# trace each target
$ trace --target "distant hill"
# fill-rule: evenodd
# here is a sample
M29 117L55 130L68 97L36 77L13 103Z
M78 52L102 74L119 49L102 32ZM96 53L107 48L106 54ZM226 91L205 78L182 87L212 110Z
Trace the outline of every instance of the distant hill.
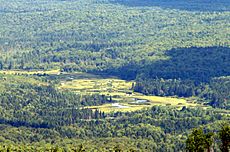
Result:
M175 9L185 10L192 11L212 11L210 12L219 11L230 11L230 1L228 0L111 0L112 2L117 3L118 3L133 7L155 6L162 7L162 8Z
M230 0L7 0L0 0L0 151L118 151L143 151L148 152L185 151L185 142L192 129L201 127L207 132L216 132L224 121L230 122L230 48ZM150 101L145 103L135 103L134 101L142 99ZM219 151L219 141L213 147L214 151ZM124 107L114 107L111 103L116 103ZM124 80L116 80L117 76ZM92 73L98 75L93 78ZM121 112L119 108L126 108Z
M106 72L117 74L127 74L122 78L131 79L135 79L135 73L142 71L148 65L157 61L165 60L169 58L167 51L179 48L190 48L194 47L199 48L214 47L229 48L230 44L228 32L229 30L228 26L230 21L230 12L226 11L206 13L201 10L195 13L192 11L184 11L173 8L178 7L189 8L195 6L206 9L226 9L230 6L228 1L217 1L214 3L206 3L206 1L183 1L179 0L175 1L143 1L131 0L119 1L101 0L57 1L39 0L35 1L19 0L13 1L1 1L0 32L0 69L46 69L59 68L63 71ZM128 7L131 5L139 6L139 2L151 6L166 6L169 8L159 7L135 7ZM114 71L117 69L124 69L133 65L139 68L128 69L132 72Z

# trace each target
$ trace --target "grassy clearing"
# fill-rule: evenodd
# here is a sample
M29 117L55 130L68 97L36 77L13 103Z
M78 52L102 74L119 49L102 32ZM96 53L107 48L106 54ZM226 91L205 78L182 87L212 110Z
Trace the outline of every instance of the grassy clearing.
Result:
M94 79L77 79L70 81L62 81L60 86L58 87L61 89L70 89L76 91L74 92L83 93L85 92L90 93L97 93L114 96L124 96L129 92L131 91L132 86L133 82L126 82L128 81L112 78L102 79L98 79L92 78Z
M17 79L15 79L15 75L20 75L26 74L24 75L43 74L50 74L49 79L57 79L61 82L57 86L58 89L71 90L77 93L82 94L101 94L112 97L113 101L118 103L121 107L114 106L113 104L106 104L99 106L92 106L86 108L98 109L105 112L114 112L119 111L124 112L140 110L142 109L151 107L155 105L166 106L174 106L180 108L184 106L191 107L199 106L197 104L192 102L185 99L178 98L174 97L168 97L148 96L132 91L132 87L135 83L132 81L127 81L118 79L113 77L109 78L105 78L101 76L85 73L76 72L72 73L62 73L58 70L42 71L15 71L12 70L8 71L0 71L0 74L2 74L2 80L4 75L8 78L7 83L13 83L22 82L34 84L38 84L42 82L40 82L28 77L26 80L23 76L17 76ZM146 100L146 103L140 104L134 102L140 100ZM46 85L45 83L40 85Z
M132 85L134 85L134 81L127 81L114 78L109 78L93 77L91 74L91 77L85 78L74 79L74 76L72 75L69 80L63 80L58 87L60 89L69 89L78 93L85 94L101 94L109 96L111 96L114 101L118 103L121 107L114 106L113 104L106 104L99 106L91 106L86 108L97 109L101 110L99 111L108 112L114 112L119 111L124 112L140 110L142 109L151 107L155 105L166 106L175 106L179 108L181 108L184 106L190 107L194 107L198 105L195 103L189 102L185 99L178 98L174 97L164 97L152 96L148 96L135 92L132 91ZM133 102L138 100L146 100L146 103L141 104L137 104Z
M171 97L165 97L153 96L137 95L132 96L139 99L142 99L150 101L152 103L157 105L157 104L161 105L163 104L167 105L180 106L197 106L197 104L193 103L188 103L186 99L177 98Z
M58 69L54 70L45 71L35 70L30 71L20 70L1 70L0 73L1 74L15 75L18 74L26 75L41 74L51 74L56 75L60 74L60 70Z
M127 97L127 96L120 99L118 101L121 106L125 106L125 108L121 108L114 106L112 105L114 104L105 104L100 106L96 106L86 107L88 108L95 109L99 109L99 110L107 113L112 112L118 112L116 111L126 112L139 110L147 108L149 108L156 105L161 106L174 106L180 109L185 106L188 107L194 107L199 106L198 104L194 103L189 103L184 99L169 97L148 96L142 95L135 95L135 92L134 95ZM133 100L134 99L141 99L149 101L143 104L131 104Z
M97 109L106 113L116 112L120 111L118 112L129 112L134 111L141 110L145 108L149 108L151 106L143 105L138 105L140 106L134 105L130 105L126 103L121 103L122 106L129 106L126 108L118 108L111 105L113 104L106 104L99 106L90 106L85 108L96 109Z

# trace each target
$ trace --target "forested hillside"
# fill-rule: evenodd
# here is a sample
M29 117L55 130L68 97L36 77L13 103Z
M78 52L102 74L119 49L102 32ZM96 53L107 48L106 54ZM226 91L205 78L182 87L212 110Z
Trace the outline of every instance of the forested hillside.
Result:
M0 39L1 47L1 51L5 54L12 54L12 58L2 56L1 61L2 67L6 69L17 68L23 69L60 67L64 70L100 71L104 71L108 69L119 68L132 63L138 63L142 66L147 61L154 61L168 58L163 52L176 48L204 47L217 46L229 47L229 12L192 12L166 9L153 6L152 8L126 7L121 5L110 3L107 1L83 1L39 1L31 2L23 1L1 2L1 35ZM17 56L13 55L17 52Z
M39 141L40 145L36 148L43 148L48 149L55 146L60 148L69 147L69 146L78 150L82 143L89 150L95 149L102 151L116 149L124 149L129 148L126 150L137 149L147 151L158 151L173 150L177 151L181 149L185 148L185 138L191 128L202 126L209 130L217 129L222 121L229 121L229 111L223 111L219 109L186 108L179 110L174 107L170 107L155 106L149 109L139 111L122 113L120 112L106 113L82 107L86 104L91 105L99 105L111 102L107 97L102 95L80 96L70 92L56 90L52 85L48 83L46 77L9 75L0 75L1 83L1 95L0 102L1 116L0 120L1 126L1 140L5 146L10 146L12 150L16 148L15 145L19 144L23 147L30 148L31 144L36 145ZM85 144L85 142L93 142L92 139L101 140L96 145L101 145L101 142L111 142L107 145L104 145L100 148ZM121 141L118 143L114 143L110 140ZM124 146L127 142L131 144L127 147ZM70 138L72 143L67 144ZM51 142L52 145L46 144ZM176 140L177 137L181 140ZM75 139L77 143L74 143Z
M201 1L195 0L160 0L162 1L154 0L111 0L112 2L117 3L118 3L132 7L144 7L149 6L147 7L156 6L168 9L177 9L191 11L199 11L203 12L208 11L206 12L219 11L229 11L230 9L228 0L199 0Z
M230 1L226 0L104 0L36 0L32 1L24 0L0 0L0 131L0 151L121 151L184 151L191 147L197 131L203 140L209 131L218 136L223 122L228 128L230 120ZM205 149L211 148L218 151L222 150L222 143L216 136L212 136L212 144L208 146L202 143ZM195 131L194 128L202 128Z

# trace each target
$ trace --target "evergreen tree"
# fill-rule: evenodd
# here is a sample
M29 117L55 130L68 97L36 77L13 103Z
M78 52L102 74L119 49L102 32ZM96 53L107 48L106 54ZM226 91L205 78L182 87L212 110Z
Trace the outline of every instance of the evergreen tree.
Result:
M229 152L230 148L230 126L226 124L224 124L221 126L221 130L219 132L219 137L221 141L221 148L220 148L222 152Z
M190 152L204 152L206 150L209 152L211 151L211 147L213 143L213 137L212 139L213 134L211 133L204 134L203 130L201 129L197 129L193 130L193 131L191 135L190 134L186 142L186 149Z

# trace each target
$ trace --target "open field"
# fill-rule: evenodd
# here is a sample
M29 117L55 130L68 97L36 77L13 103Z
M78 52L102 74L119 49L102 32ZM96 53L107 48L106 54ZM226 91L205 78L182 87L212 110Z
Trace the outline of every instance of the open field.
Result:
M190 103L186 101L188 100L174 97L167 97L151 96L139 95L135 95L132 97L139 99L147 100L151 102L152 103L161 105L163 104L168 105L179 106L177 105L188 106L195 106L198 104L192 103Z
M119 111L124 112L140 110L142 109L151 107L155 105L168 106L175 106L179 108L181 108L184 106L190 107L194 107L198 105L197 104L190 101L189 103L186 99L185 99L173 97L164 97L152 96L148 96L135 92L132 91L132 86L133 86L135 82L133 81L128 81L122 80L115 78L101 78L97 76L93 77L91 74L92 77L75 79L73 75L69 77L72 78L67 81L63 79L58 87L60 89L68 89L80 94L101 94L109 96L111 96L114 102L113 104L106 104L98 106L91 106L86 108L97 109L101 110L99 111L108 112L114 112ZM138 103L139 101L143 103ZM76 74L77 75L80 73Z
M101 78L94 78L90 79L75 79L71 81L62 81L60 86L58 87L61 89L70 89L76 91L74 92L83 93L97 93L114 96L123 96L131 92L132 84L135 82L126 82L128 81L112 78L103 79Z
M119 105L126 106L128 107L124 108L120 108L116 107L111 104L106 104L99 106L91 106L86 108L94 109L97 109L106 113L115 112L129 112L134 111L141 110L145 108L149 108L151 106L147 105L130 105L127 103L123 103Z
M57 86L58 89L69 90L73 91L77 93L85 95L90 94L100 94L108 96L111 96L114 103L112 104L103 104L105 105L86 107L93 109L98 109L105 112L114 112L119 111L124 112L140 110L142 109L151 107L155 105L166 106L174 106L180 108L184 107L182 106L191 107L202 106L185 99L173 97L168 97L148 96L135 92L133 92L132 88L135 83L134 81L127 81L123 80L113 77L106 77L85 73L78 72L70 73L62 73L58 70L42 71L23 71L10 70L6 71L0 71L0 74L14 75L27 74L25 75L42 74L46 74L50 75L46 78L53 80L59 80Z
M188 102L184 99L175 98L171 97L162 97L152 96L148 96L142 95L144 96L137 95L139 96L134 95L134 96L127 97L123 97L121 100L114 104L106 104L99 106L91 106L86 108L97 109L101 110L99 111L108 112L118 112L116 111L126 112L140 110L154 106L174 106L179 108L177 109L180 109L185 106L187 107L191 107L202 106L195 103L190 103ZM129 102L133 99L147 101L143 103L141 103Z
M60 70L58 69L54 70L44 71L39 70L25 71L27 70L22 71L24 70L0 70L0 74L14 74L12 75L19 74L26 74L24 75L28 74L26 75L41 74L51 74L56 75L60 74Z

